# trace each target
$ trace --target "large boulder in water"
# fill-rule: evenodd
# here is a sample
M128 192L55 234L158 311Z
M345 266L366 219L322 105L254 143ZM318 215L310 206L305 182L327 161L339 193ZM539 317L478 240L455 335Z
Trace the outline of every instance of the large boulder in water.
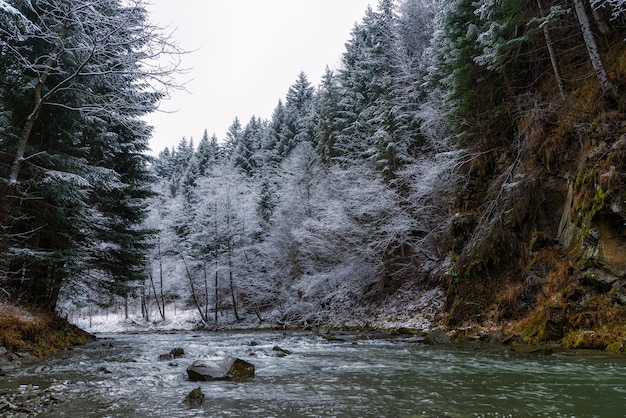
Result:
M238 358L230 357L221 360L197 360L186 369L190 380L195 381L233 380L245 379L254 376L255 369L254 365Z

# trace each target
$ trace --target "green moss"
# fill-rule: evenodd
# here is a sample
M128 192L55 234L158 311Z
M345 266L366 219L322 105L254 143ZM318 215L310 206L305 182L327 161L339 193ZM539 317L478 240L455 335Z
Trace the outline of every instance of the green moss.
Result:
M624 341L618 341L611 343L607 346L605 350L610 353L617 354L623 354L625 350L625 345Z
M562 343L565 348L574 349L598 349L603 350L606 348L607 344L603 336L599 333L593 330L576 330L571 332L570 332L563 338Z

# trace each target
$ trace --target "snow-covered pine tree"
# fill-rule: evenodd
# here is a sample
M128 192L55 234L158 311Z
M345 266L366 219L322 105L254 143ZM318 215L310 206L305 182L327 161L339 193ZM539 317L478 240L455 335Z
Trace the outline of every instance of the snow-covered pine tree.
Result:
M143 1L124 3L116 0L19 2L2 1L1 19L16 22L13 26L1 26L0 31L3 47L0 52L8 76L0 86L3 108L10 109L11 114L0 140L0 171L6 180L0 187L0 223L3 227L0 245L5 278L25 291L30 300L54 310L60 286L88 269L101 272L98 276L115 282L122 277L104 258L114 256L129 263L129 273L123 279L134 277L140 262L142 234L131 237L141 216L141 200L145 190L145 159L140 154L145 150L149 129L137 119L154 108L162 93L148 89L147 79L168 87L173 69L158 68L141 64L165 51L177 52L166 37L147 21ZM121 202L115 204L107 203L106 193L116 193ZM130 165L119 172L118 160ZM109 246L109 251L95 252L95 248ZM137 254L126 253L136 243Z

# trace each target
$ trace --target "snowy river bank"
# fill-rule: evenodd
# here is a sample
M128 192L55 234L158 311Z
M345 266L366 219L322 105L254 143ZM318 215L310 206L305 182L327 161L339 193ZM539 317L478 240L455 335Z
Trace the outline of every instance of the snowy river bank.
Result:
M626 389L626 358L596 355L572 356L563 354L547 356L517 352L503 347L478 347L469 345L427 346L414 337L400 337L392 339L369 339L367 335L346 334L333 343L311 332L199 332L102 334L97 342L58 355L35 364L12 370L0 381L0 391L19 391L30 385L55 394L55 403L44 416L51 417L192 417L196 416L233 417L237 416L350 417L528 416L569 417L622 416ZM186 375L185 368L196 359L216 359L228 356L241 357L257 366L254 378L235 382L190 382ZM207 398L199 409L189 408L183 401L184 396L199 385ZM175 347L184 347L185 355L181 358L160 362L159 356ZM292 353L285 356L272 349L277 345Z

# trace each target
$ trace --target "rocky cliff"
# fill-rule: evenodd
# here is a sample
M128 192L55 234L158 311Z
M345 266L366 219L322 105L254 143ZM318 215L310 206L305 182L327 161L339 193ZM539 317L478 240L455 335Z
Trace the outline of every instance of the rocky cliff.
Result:
M569 347L610 349L622 352L626 338L626 130L626 100L620 96L607 97L592 76L572 86L566 97L559 97L548 81L539 90L544 96L518 96L513 110L507 112L514 127L506 136L497 139L485 137L467 144L471 157L465 168L467 182L460 192L450 224L449 244L453 265L447 276L447 325L457 327L498 326L528 342L560 341ZM617 39L606 52L607 68L621 91L626 80L626 54L623 41ZM581 79L583 69L569 73L570 79Z

